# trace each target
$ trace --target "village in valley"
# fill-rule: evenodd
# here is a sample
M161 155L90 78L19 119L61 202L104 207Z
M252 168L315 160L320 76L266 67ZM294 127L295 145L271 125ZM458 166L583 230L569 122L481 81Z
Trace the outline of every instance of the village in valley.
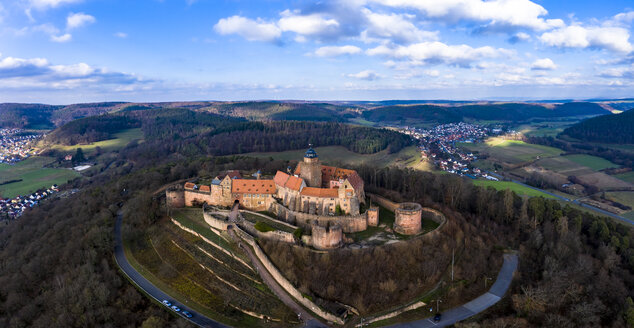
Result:
M35 143L39 140L41 136L37 134L26 133L20 129L4 129L0 129L0 163L5 163L10 164L18 162L31 156L35 151L33 147Z
M490 175L471 164L479 158L476 155L457 146L456 143L478 143L491 136L496 136L505 132L502 128L498 127L491 128L480 125L460 122L438 125L429 129L424 129L406 126L397 128L400 132L411 136L419 142L419 147L422 158L434 163L436 167L442 171L454 174L462 175L474 179L478 177L482 177L491 180L497 181L499 179Z

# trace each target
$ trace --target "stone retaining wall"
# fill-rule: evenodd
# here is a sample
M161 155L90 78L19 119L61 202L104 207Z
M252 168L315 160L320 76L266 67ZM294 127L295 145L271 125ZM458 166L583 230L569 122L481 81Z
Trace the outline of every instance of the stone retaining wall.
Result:
M239 228L235 228L235 232L253 248L257 257L271 275L281 287L306 308L311 310L315 314L328 321L343 325L344 321L334 314L326 312L317 305L307 298L304 297L301 292L294 287L281 273L270 260L268 257L255 241L252 236Z

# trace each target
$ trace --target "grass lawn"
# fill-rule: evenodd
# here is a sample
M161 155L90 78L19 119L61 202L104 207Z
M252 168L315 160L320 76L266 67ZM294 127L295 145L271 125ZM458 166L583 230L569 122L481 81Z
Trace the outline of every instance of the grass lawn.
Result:
M321 161L326 164L336 164L340 163L350 165L370 164L382 167L385 166L411 167L423 170L431 170L432 166L420 160L420 154L415 146L408 147L403 149L397 153L389 154L385 150L374 154L359 154L340 146L328 146L326 147L316 147L315 149L318 154ZM242 155L248 156L264 158L274 157L274 159L287 160L302 160L306 149L297 150L280 152L254 153L247 153Z
M274 230L278 230L286 232L292 233L296 230L292 228L278 222L274 220L258 215L246 212L241 212L242 216L248 221L253 223L262 222L268 225L274 229Z
M613 177L617 178L623 181L629 182L634 184L634 171L630 171L630 172L614 175Z
M476 151L482 154L488 154L490 158L509 163L516 164L530 161L541 158L557 156L561 154L562 150L556 148L533 144L526 143L522 141L514 140L508 140L498 137L493 137L486 140L486 142L473 144L465 143L459 143L460 146L471 151Z
M473 183L478 186L488 187L492 187L498 190L504 190L509 189L513 191L519 195L524 195L532 197L542 196L546 198L554 198L554 197L545 193L523 186L513 182L507 181L502 181L480 180L473 180Z
M77 148L81 148L86 153L90 153L95 151L96 147L100 147L104 151L110 151L122 148L134 140L143 140L143 133L141 128L135 128L133 129L128 129L115 134L114 133L115 138L96 142L88 144L82 145L64 146L66 145L56 145L52 146L53 149L57 149L71 153L71 152L75 152Z
M575 163L588 167L594 171L598 171L603 169L610 168L619 167L619 165L613 163L605 159L599 157L588 155L578 154L573 155L565 156L565 158Z
M608 199L614 200L620 203L631 207L634 208L634 191L628 192L629 191L624 191L622 192L606 192L605 194Z
M4 164L0 164L0 182L12 180L22 179L22 181L3 185L0 186L0 196L8 198L12 198L19 195L26 195L43 188L47 188L54 184L61 185L81 175L69 169L45 168L43 166L54 162L54 158L34 156L13 165Z

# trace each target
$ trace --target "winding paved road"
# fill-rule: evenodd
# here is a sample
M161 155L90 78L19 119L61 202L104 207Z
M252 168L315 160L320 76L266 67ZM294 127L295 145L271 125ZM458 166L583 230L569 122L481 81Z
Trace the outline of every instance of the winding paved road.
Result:
M499 301L508 289L518 265L518 256L515 254L506 254L504 257L504 262L495 282L488 292L473 300L461 306L442 312L442 319L438 322L434 322L429 318L407 323L397 324L389 327L406 328L420 328L443 327L447 326L468 318L485 310Z
M123 250L121 229L122 215L118 214L115 225L115 259L121 270L140 288L153 298L160 303L163 300L167 299L174 305L178 306L181 310L189 311L194 316L190 319L182 317L201 327L220 327L224 328L228 327L201 314L181 303L176 301L168 295L159 289L146 279L132 267L126 258Z

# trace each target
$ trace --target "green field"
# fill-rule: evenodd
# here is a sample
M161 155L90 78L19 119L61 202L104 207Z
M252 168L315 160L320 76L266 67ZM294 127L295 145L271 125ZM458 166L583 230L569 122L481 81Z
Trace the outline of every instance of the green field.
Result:
M24 180L0 186L0 196L7 198L12 198L17 196L30 194L40 189L47 188L54 184L61 185L76 177L80 176L80 174L69 169L45 168L43 166L54 162L54 158L34 156L13 165L4 164L0 164L0 182L20 179Z
M630 171L630 172L614 175L613 177L617 178L623 181L629 182L634 184L634 171Z
M517 164L534 160L541 158L557 156L563 152L559 149L540 145L526 143L522 141L514 140L506 140L499 137L488 138L486 142L473 144L469 143L460 143L459 146L474 152L478 152L481 154L487 154L491 159L512 164Z
M427 171L432 170L432 166L427 162L421 160L420 154L415 146L408 147L403 149L399 153L388 154L385 150L374 154L358 154L340 146L328 146L326 147L316 147L315 149L321 161L326 164L336 164L340 163L350 165L370 164L378 167L390 166L409 167ZM263 158L271 157L275 159L286 160L300 160L304 157L305 149L297 150L281 152L257 153L247 153L242 155Z
M608 168L612 168L619 167L619 165L613 163L605 159L599 157L588 155L578 154L573 155L569 155L564 157L573 162L587 167L595 171L597 171Z
M139 128L135 128L122 131L118 133L114 134L115 138L96 142L88 144L82 145L64 146L66 145L55 145L51 147L51 148L69 152L74 152L77 148L81 148L85 153L89 153L93 152L98 146L104 151L110 151L119 149L124 147L134 140L143 140L143 131Z
M478 186L488 187L492 187L498 190L504 190L509 189L513 191L519 195L524 195L532 197L542 196L546 198L555 198L552 196L547 194L521 185L513 182L507 181L502 181L480 180L474 180L473 183Z

